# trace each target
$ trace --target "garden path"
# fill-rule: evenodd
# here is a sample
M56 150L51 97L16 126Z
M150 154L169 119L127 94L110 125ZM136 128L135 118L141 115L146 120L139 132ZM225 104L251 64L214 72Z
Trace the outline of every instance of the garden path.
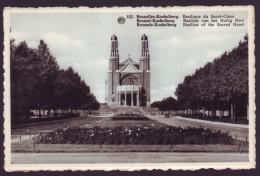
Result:
M179 126L184 128L187 127L200 127L209 128L215 130L219 130L223 132L224 132L228 131L232 137L232 138L237 139L243 141L248 141L248 133L249 135L248 125L228 124L228 125L221 122L214 122L206 121L195 119L185 118L178 116L168 118L164 118L164 116L162 115L155 115L157 116L151 115L145 115L148 117L154 120L157 120L162 123L173 126Z

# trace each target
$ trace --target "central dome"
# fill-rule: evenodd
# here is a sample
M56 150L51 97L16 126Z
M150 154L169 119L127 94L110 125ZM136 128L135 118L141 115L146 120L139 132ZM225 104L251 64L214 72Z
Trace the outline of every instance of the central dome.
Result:
M141 39L142 40L147 40L149 38L144 34Z
M114 33L113 36L112 35L111 40L117 40L117 37Z

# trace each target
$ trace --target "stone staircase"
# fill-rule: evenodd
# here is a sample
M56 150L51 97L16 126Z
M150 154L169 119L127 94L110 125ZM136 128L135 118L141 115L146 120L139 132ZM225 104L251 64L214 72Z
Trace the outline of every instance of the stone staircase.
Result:
M119 114L143 114L145 113L142 107L136 107L127 106L123 107L112 107L110 108L116 110L116 113Z
M109 112L113 112L113 114L142 114L144 115L148 113L150 114L152 112L157 112L158 110L158 108L150 108L144 107L128 106L115 106L107 107L109 106L105 107L104 107L99 110L101 112L105 111Z

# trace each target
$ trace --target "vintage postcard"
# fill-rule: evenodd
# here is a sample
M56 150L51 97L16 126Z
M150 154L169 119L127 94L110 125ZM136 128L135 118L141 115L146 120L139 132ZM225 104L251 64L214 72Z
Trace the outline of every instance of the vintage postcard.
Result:
M82 7L76 8L59 7L55 8L25 8L5 7L4 12L4 108L5 161L4 166L7 171L72 170L150 170L155 169L192 170L212 168L217 169L246 169L255 168L255 117L255 51L254 37L255 18L253 6L192 6L190 7L147 7L133 8L129 7L95 8Z

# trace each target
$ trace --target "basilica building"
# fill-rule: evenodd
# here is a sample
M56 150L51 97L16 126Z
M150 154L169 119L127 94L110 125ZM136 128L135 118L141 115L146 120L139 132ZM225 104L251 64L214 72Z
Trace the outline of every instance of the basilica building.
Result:
M111 48L109 62L109 66L107 86L107 94L106 101L109 106L135 106L150 107L150 57L148 45L148 37L144 34L141 38L141 51L140 53L139 62L134 61L130 56L125 60L120 62L118 47L118 43L117 36L113 35L111 38Z

